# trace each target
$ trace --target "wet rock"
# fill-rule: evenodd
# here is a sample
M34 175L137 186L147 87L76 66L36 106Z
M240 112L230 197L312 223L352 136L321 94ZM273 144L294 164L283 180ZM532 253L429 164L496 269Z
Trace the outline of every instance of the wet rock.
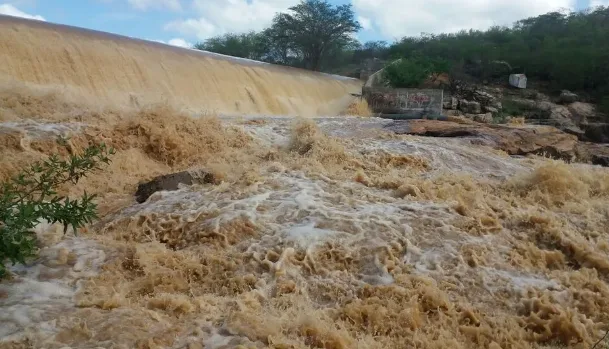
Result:
M579 99L578 95L567 90L563 90L560 95L559 98L559 102L564 104L568 104L576 102Z
M484 140L484 144L504 151L511 155L545 154L551 157L572 160L576 154L577 137L566 133L553 127L528 125L502 125L468 124L447 121L427 120L410 120L408 121L397 121L387 126L390 129L399 134L406 134L435 137L465 137Z
M600 144L584 142L580 142L577 147L578 156L583 160L589 162L593 164L602 166L609 167L609 144Z
M135 195L137 203L143 203L154 193L158 191L173 191L178 190L180 184L189 185L200 183L215 183L216 179L214 174L200 170L198 171L185 171L159 176L148 182L139 184Z
M601 143L609 143L609 123L588 123L583 125L584 130L585 132L584 136L585 140L592 142Z

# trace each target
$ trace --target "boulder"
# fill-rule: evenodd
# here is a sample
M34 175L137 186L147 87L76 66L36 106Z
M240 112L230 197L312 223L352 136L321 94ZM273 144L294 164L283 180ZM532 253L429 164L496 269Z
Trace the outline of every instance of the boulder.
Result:
M493 121L493 115L490 113L486 113L488 114L476 114L474 117L474 121L481 123L492 123Z
M500 112L499 111L497 108L489 106L485 106L484 109L487 113L492 113L490 114L496 115Z
M596 165L599 165L605 167L609 167L609 144L598 144L594 143L580 142L577 147L578 154L582 160L584 160Z
M582 125L585 132L584 136L585 140L592 142L601 143L609 143L609 123L587 123Z
M463 99L459 101L459 109L464 112L466 113L475 114L480 114L481 110L481 106L479 102L474 101L470 101Z
M577 137L566 133L553 127L545 126L521 125L500 125L457 123L458 122L431 120L409 120L407 121L396 121L386 127L399 134L406 134L435 137L466 137L476 139L493 148L502 150L512 155L545 154L555 158L570 160L574 158L576 154Z
M174 191L179 189L180 184L185 185L190 185L198 183L216 183L216 177L211 173L199 170L201 171L185 171L159 176L154 178L148 182L139 184L135 195L137 203L143 203L154 193L158 191Z
M594 105L589 103L575 102L568 105L568 109L572 115L574 120L579 123L583 123L590 119L598 118L598 114Z
M576 102L579 99L578 95L567 90L563 90L560 95L559 98L559 102L564 104L568 104Z

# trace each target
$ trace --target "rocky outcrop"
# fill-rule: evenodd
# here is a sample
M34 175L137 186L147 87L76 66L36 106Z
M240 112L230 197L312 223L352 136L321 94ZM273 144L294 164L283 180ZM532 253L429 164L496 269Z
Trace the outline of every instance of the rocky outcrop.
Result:
M609 123L587 123L583 125L585 133L585 137L584 135L585 140L592 142L601 143L609 143Z
M159 176L145 183L139 184L135 195L137 203L143 203L154 193L158 191L174 191L179 189L180 184L189 185L207 183L216 183L216 177L211 173L200 170L201 171L186 171Z
M609 167L609 144L598 144L594 143L580 142L577 147L577 151L579 156L584 160L593 164L602 166Z
M478 114L474 116L473 120L480 123L492 123L493 121L493 117L492 113L488 113L486 114Z
M583 123L587 122L589 120L598 118L598 114L594 105L589 103L575 102L568 105L567 107L573 118L576 122Z
M399 134L406 134L436 137L465 137L477 139L476 144L484 144L504 151L511 155L544 154L555 158L572 160L576 155L577 137L561 131L553 127L525 125L519 126L493 125L462 123L447 121L425 120L412 120L408 121L397 121L387 126L390 129Z
M481 106L479 102L474 101L470 101L463 99L459 101L459 109L465 113L474 114L480 114L481 112Z
M568 107L553 103L546 99L534 100L519 98L512 98L512 102L527 110L525 113L527 118L537 122L557 127L566 132L570 133L579 137L583 137L584 132L575 121Z

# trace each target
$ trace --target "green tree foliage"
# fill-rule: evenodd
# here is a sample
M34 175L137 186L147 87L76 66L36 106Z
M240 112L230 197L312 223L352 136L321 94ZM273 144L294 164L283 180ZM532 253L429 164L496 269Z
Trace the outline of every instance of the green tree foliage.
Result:
M609 25L609 7L598 7L580 12L554 12L518 21L513 27L493 27L485 31L463 31L453 34L427 35L403 38L389 48L389 55L394 58L411 57L415 56L431 58L440 57L454 64L461 62L464 72L470 76L485 80L496 78L506 79L505 61L514 73L526 73L531 81L541 81L552 90L557 91L564 89L586 92L598 103L609 94ZM498 75L498 69L504 71ZM608 113L609 107L605 107Z
M320 70L324 59L333 50L337 50L348 45L352 40L351 35L357 32L361 27L354 14L351 4L334 6L324 0L304 0L297 5L290 8L289 12L276 14L272 27L278 36L289 41L290 49L297 53L302 58L306 68L312 70Z
M260 60L265 56L267 49L265 39L262 33L250 32L248 33L239 34L229 33L221 36L213 37L201 43L194 44L194 48L201 50L213 52L231 56L256 60Z
M303 0L298 5L291 7L287 13L279 13L275 16L271 27L257 33L253 32L242 34L227 34L209 39L193 46L197 49L204 50L239 57L259 60L271 63L287 65L314 70L329 70L348 63L359 44L352 36L360 29L360 25L356 20L351 5L344 5L334 6L325 0Z
M43 162L37 162L0 186L0 278L6 276L5 261L25 263L27 258L33 257L36 252L36 236L32 229L44 219L52 224L58 222L64 226L64 232L71 226L75 232L80 227L96 218L96 205L93 201L96 195L89 195L85 192L80 199L71 199L57 195L57 188L63 184L70 183L75 184L89 173L100 169L102 164L108 164L110 160L108 156L114 153L113 149L108 149L105 144L89 146L82 154L73 155L66 159L60 159L56 154ZM60 140L64 146L66 140Z
M405 69L408 64L415 70L409 78L401 72L395 78L404 80L397 85L415 84L417 74L426 69L422 61L441 59L450 65L451 78L456 74L459 80L472 79L505 82L509 73L526 73L531 83L541 82L552 90L568 89L590 97L609 115L609 26L609 7L602 7L576 12L553 12L519 21L510 27L495 26L484 31L472 30L449 34L426 34L416 37L406 37L390 45L381 41L373 41L362 44L353 39L353 34L360 28L349 5L334 6L323 0L304 0L298 5L293 7L286 13L277 14L271 27L257 33L231 34L211 39L196 47L205 50L268 62L358 77L359 70L367 60L377 58L386 61L408 59L398 66L389 69Z
M429 59L421 57L414 57L400 59L386 66L383 72L383 77L393 88L413 88L418 87L427 79L441 73L448 72L449 66L445 60L441 59Z

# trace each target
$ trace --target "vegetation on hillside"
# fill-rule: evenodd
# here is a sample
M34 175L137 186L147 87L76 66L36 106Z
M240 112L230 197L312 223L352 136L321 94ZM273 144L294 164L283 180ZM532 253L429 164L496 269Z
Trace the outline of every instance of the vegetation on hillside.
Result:
M390 45L382 41L361 43L353 39L353 35L360 29L350 5L333 6L324 0L304 0L298 5L291 8L289 12L277 14L271 26L263 31L214 37L196 45L199 49L280 64L358 77L359 70L368 59L375 58L388 62L402 58L402 63L388 69L396 75L387 75L390 81L395 81L399 86L410 85L420 81L420 73L429 69L429 65L422 62L441 61L449 62L451 73L462 74L480 81L500 79L504 83L508 73L526 73L530 79L553 91L564 89L574 90L598 103L601 109L609 114L609 25L609 7L600 7L577 12L553 12L519 21L509 28L496 26L484 31L472 30L449 34L426 34L416 37L406 37ZM402 75L407 69L413 68L412 77ZM443 63L438 70L447 70Z
M108 156L114 153L113 149L108 149L104 144L88 146L82 154L73 155L66 160L54 155L44 162L37 162L0 186L0 279L7 275L5 261L24 264L26 259L36 255L36 236L34 229L41 221L46 221L52 224L59 223L64 226L64 233L71 226L76 234L76 230L96 218L96 205L93 201L96 195L89 195L85 192L80 199L72 199L58 195L58 188L65 184L75 184L89 173L100 169L103 164L108 164L110 160ZM66 140L60 140L64 145Z

